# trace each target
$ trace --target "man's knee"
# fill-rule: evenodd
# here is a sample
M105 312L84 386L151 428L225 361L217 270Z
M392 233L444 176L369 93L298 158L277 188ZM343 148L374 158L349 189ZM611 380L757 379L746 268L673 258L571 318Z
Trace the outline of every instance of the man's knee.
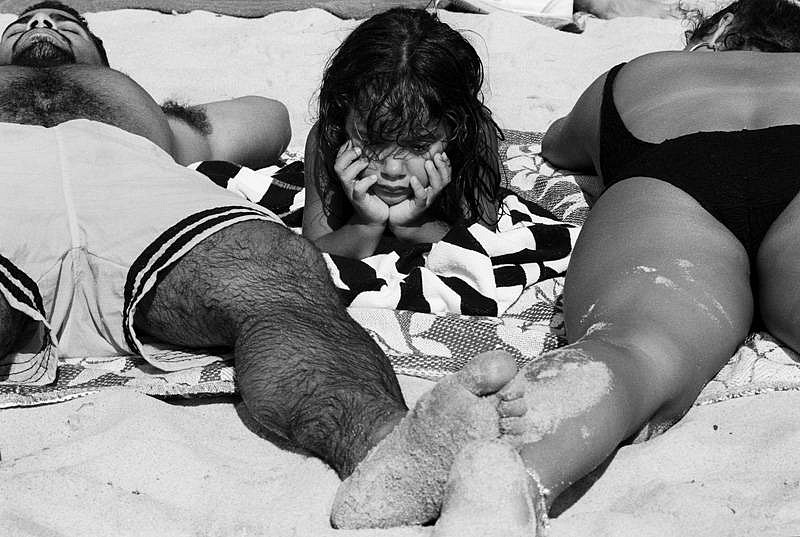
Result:
M258 319L270 312L318 309L331 312L342 307L322 255L312 243L281 225L262 221L251 221L230 226L203 240L179 260L163 277L152 294L143 299L137 311L136 325L144 330L171 340L177 336L172 328L179 322L184 330L199 336L210 325L216 327L220 333L229 334L235 332L242 319Z
M309 241L288 228L276 223L261 221L250 221L234 225L220 231L197 245L187 257L192 257L201 262L209 261L222 266L237 265L241 268L259 270L275 270L277 275L283 274L285 270L323 271L327 275L326 266L320 251Z

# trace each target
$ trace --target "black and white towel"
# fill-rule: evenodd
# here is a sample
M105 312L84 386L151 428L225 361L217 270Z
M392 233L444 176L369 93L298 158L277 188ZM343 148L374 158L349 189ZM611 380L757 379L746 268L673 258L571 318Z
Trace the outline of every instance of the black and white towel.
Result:
M357 260L325 254L333 280L351 307L376 307L430 313L457 313L476 316L499 316L519 297L526 286L564 274L580 226L559 221L550 211L509 191L503 201L496 232L479 225L454 227L440 242L414 245L404 249ZM272 168L256 171L226 162L203 162L193 167L222 187L232 190L278 214L287 226L297 229L302 223L303 189L302 162L295 162L281 168Z

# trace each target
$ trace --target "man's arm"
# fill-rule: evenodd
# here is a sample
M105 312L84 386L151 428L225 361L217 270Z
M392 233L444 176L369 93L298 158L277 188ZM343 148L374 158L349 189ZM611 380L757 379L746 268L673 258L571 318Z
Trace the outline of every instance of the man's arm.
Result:
M204 160L223 160L237 163L255 169L262 168L274 164L288 145L291 135L288 111L280 101L256 96L246 96L229 100L212 102L194 106L186 106L173 101L168 101L161 105L174 135L174 148L173 157L182 165Z

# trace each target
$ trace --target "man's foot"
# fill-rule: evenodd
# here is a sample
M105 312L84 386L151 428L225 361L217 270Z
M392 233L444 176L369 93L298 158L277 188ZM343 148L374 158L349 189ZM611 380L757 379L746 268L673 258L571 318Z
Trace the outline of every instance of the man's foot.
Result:
M461 371L442 380L429 392L425 394L389 435L374 448L351 476L343 482L336 494L332 510L331 523L338 528L390 527L426 523L438 515L451 464L457 453L472 440L498 438L499 432L496 392L515 376L517 368L512 357L503 351L491 351L477 356Z
M514 447L502 440L478 440L470 443L458 454L452 466L441 513L433 533L433 537L533 537L537 535L537 519L533 499L538 492L529 485L529 478L521 458Z

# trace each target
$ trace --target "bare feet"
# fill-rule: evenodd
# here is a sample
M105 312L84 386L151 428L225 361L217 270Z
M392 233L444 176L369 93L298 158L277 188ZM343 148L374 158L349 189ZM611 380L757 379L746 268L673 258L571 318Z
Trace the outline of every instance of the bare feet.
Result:
M503 440L480 440L469 443L458 455L452 466L440 517L433 532L433 537L531 537L542 534L537 532L537 520L544 520L543 516L537 517L533 499L537 493L535 486L531 487L524 465L515 448Z
M457 453L469 442L478 439L491 439L499 436L496 392L515 376L517 369L512 357L503 351L491 351L477 356L461 371L444 379L420 399L417 404L387 437L374 448L351 476L344 481L337 492L330 519L335 528L390 527L425 523L435 518L439 513L451 465Z

